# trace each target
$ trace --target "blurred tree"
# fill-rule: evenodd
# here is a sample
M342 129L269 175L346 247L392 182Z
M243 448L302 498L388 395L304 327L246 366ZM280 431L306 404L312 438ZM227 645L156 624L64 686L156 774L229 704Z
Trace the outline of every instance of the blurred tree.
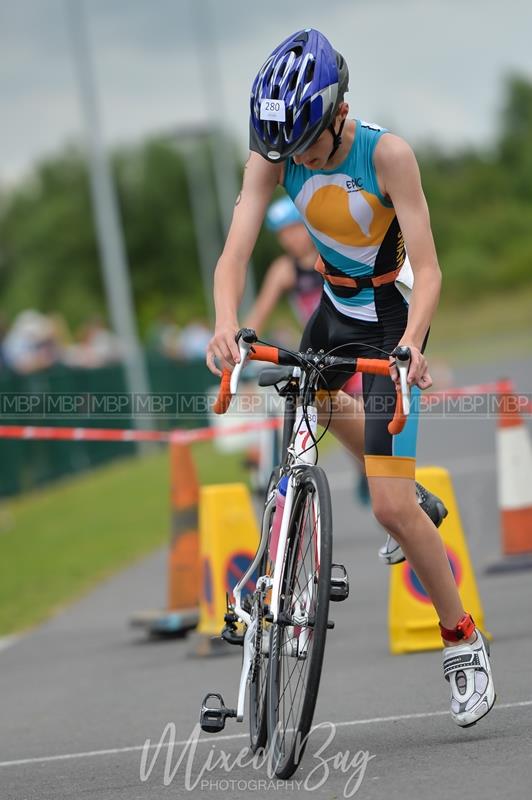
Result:
M522 150L530 149L532 137L532 83L520 76L510 76L507 80L506 96L501 118L500 152L504 163L518 164Z
M170 304L174 306L178 321L185 321L190 314L204 314L204 304L186 181L181 157L169 143L161 140L152 140L139 149L120 152L115 160L118 179L118 189L132 278L133 291L141 323L143 329Z
M70 320L78 320L94 312L103 310L103 296L98 265L97 247L92 224L90 199L85 164L79 153L70 147L62 156L42 163L33 175L3 198L0 220L0 287L3 309L13 314L24 308L35 307L44 310L61 310Z
M532 83L518 76L510 76L507 80L498 138L492 151L482 152L470 150L447 157L434 150L419 154L423 182L431 213L431 218L440 261L444 275L442 301L469 301L479 296L532 283L532 227L529 222L532 217Z

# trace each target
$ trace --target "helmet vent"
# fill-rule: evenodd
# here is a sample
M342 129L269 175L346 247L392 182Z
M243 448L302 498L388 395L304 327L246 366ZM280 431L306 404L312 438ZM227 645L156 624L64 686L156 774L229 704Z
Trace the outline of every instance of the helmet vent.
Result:
M293 107L286 107L286 117L284 125L285 136L289 138L292 132L294 123L293 118Z
M279 123L275 122L270 122L269 127L270 135L272 143L273 143L277 142L279 135Z
M295 89L297 82L298 75L296 71L293 71L291 75L288 87L289 91L293 91Z
M307 66L305 72L304 81L305 85L312 81L314 75L315 67L315 62L313 59L308 61Z
M300 120L303 130L308 124L310 120L310 100L308 100L301 109Z
M294 45L291 49L291 51L295 54L293 55L297 58L301 57L301 56L303 52L303 47L299 45Z
M275 84L273 87L271 94L271 98L274 99L278 99L280 94L280 88L279 84Z

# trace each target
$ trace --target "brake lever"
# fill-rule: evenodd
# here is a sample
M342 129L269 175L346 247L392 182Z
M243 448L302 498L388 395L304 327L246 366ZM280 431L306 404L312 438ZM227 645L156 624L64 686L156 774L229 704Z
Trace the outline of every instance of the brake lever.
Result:
M230 386L230 391L231 395L236 394L239 378L252 345L257 341L257 334L251 329L244 328L239 330L235 338L239 346L240 361L235 366L231 373Z
M410 388L407 379L409 369L411 360L411 355L409 347L396 347L392 354L395 356L400 381L400 385L402 396L403 412L405 416L408 416L410 412Z

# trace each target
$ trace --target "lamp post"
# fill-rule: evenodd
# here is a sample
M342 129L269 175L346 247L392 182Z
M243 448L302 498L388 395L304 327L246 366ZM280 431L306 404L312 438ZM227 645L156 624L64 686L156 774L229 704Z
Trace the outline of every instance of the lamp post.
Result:
M125 348L125 367L128 389L133 395L146 393L150 390L143 353L139 342L125 245L115 188L103 143L96 86L91 61L90 45L85 22L83 0L65 0L65 9L72 46L89 159L89 171L92 202L108 311L114 331L119 337ZM144 427L142 419L134 418L135 427Z
M237 165L233 149L224 132L223 120L227 118L224 102L220 63L218 57L216 40L212 28L212 9L208 0L203 3L192 0L191 6L196 42L196 51L199 55L199 72L209 121L212 131L208 139L219 211L225 236L227 234L231 223L235 202L239 192L237 177ZM255 291L253 268L251 261L249 262L245 289L241 306L244 317L254 301Z

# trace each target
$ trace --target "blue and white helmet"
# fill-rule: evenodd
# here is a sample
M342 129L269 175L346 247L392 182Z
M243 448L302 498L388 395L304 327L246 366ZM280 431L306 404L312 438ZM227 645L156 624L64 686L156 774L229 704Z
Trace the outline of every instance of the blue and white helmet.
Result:
M276 233L285 228L297 224L304 224L301 216L297 208L289 196L285 196L273 202L269 207L267 211L265 221L267 229Z
M348 87L348 69L345 60L331 45L327 38L316 29L305 29L290 36L275 49L260 69L253 83L250 102L250 149L257 151L269 161L277 162L303 151L313 144L323 131L332 125L338 108Z

